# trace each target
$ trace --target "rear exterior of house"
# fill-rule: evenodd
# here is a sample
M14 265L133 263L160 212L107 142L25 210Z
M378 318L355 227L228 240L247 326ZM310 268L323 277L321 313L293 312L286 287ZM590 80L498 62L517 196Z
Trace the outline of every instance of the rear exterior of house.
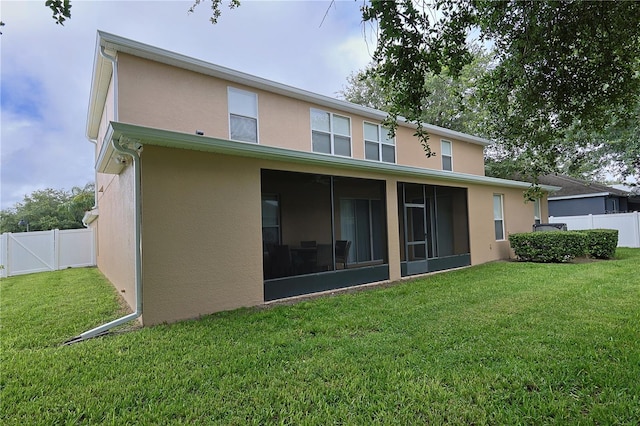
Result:
M307 92L104 33L99 33L87 127L88 138L96 142L97 207L85 217L97 231L97 265L133 308L136 304L136 280L140 280L141 321L146 325L179 320L288 297L375 282L393 281L419 274L509 258L508 233L530 231L534 220L547 217L546 202L524 203L523 193L529 183L484 177L483 149L490 141L433 126L428 127L435 157L426 158L410 124L401 122L393 139L380 124L385 116L383 112Z

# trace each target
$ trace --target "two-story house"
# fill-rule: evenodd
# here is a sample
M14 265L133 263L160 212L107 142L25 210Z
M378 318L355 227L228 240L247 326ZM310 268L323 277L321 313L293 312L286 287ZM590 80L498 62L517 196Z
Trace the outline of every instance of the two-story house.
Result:
M380 124L386 116L384 112L323 96L102 32L98 36L86 134L96 146L96 208L84 218L96 231L98 267L136 311L131 315L146 325L174 321L294 296L371 283L399 280L403 277L509 258L508 233L530 231L536 217L547 216L546 203L524 203L523 193L529 183L484 177L483 149L491 141L435 126L427 126L436 156L427 159L410 123L401 121L394 138Z

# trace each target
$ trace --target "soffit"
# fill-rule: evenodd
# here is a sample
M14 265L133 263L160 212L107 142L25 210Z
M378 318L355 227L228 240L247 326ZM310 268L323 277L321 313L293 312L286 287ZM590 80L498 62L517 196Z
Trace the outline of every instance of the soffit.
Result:
M282 148L176 132L123 123L111 122L96 165L96 170L102 173L120 173L124 166L121 155L114 149L112 141L118 141L122 138L148 145L209 152L244 157L338 168L401 176L436 179L441 181L526 189L530 187L531 183L446 171L427 169L373 161L291 150ZM541 185L542 189L549 192L557 191L560 187Z

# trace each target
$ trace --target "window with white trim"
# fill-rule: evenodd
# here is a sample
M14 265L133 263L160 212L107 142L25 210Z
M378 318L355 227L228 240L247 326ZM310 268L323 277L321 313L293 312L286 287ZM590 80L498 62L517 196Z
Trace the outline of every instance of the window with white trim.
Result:
M494 220L495 236L496 240L504 240L505 238L504 224L503 205L503 194L493 194L493 208Z
M258 115L257 106L257 94L228 86L228 98L229 120L230 140L258 143L258 126L257 119Z
M278 195L274 194L262 194L262 229L263 243L265 250L270 245L279 245L281 240L280 221L280 203Z
M540 224L541 222L541 209L540 198L536 198L534 201L534 223L536 224Z
M452 171L452 142L445 140L441 140L441 150L442 166L442 170Z
M396 163L395 152L395 138L390 137L388 129L378 124L371 123L364 121L364 133L365 155L366 159L391 163Z
M311 118L312 140L312 150L315 152L342 156L351 157L351 139L350 118L320 110L311 108L310 112Z

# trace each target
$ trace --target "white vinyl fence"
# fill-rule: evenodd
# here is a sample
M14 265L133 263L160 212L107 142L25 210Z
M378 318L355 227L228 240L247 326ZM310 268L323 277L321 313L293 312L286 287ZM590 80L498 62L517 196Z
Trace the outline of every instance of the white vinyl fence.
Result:
M16 275L78 267L94 266L96 262L95 255L94 234L92 229L58 230L15 233L5 233L0 236L0 277L6 277Z
M556 217L552 216L549 217L549 223L567 223L567 230L600 229L616 229L619 231L618 240L618 247L627 247L640 248L640 212L634 212L632 213L609 214L601 215L565 216Z

